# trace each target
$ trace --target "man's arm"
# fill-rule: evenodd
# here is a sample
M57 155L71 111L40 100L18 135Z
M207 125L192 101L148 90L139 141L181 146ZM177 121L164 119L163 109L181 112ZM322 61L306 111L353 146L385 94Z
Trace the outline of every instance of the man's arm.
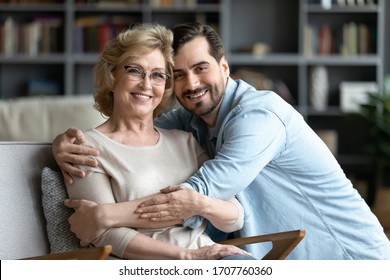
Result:
M71 215L69 221L71 225L71 229L82 242L88 244L105 231L110 228L119 227L142 228L159 228L182 223L183 219L179 216L190 217L188 216L200 215L206 218L216 227L225 232L231 232L240 229L243 224L243 211L241 206L238 202L217 200L199 194L191 189L176 186L172 186L163 190L163 192L170 193L177 193L169 210L160 209L157 213L141 215L143 210L148 206L142 203L146 200L151 201L159 201L166 196L161 197L160 194L155 194L142 198L126 202L98 204L94 202L86 200L71 199L64 202L66 206L75 209L75 213ZM72 188L77 187L81 188L84 186L79 186L71 185ZM170 215L167 211L171 211Z
M232 232L242 228L244 219L244 212L242 207L236 199L224 200L215 199L198 193L191 189L180 186L170 186L160 191L165 195L156 195L151 199L142 199L146 202L141 203L135 213L141 214L140 218L145 218L159 222L168 221L172 219L178 220L197 215L205 218L211 222L215 227L225 232ZM154 205L163 203L164 202L169 204L158 206L158 212L153 212Z
M87 141L82 131L76 128L69 128L66 132L57 136L54 140L52 144L52 151L55 159L59 167L60 167L65 180L67 183L72 184L73 180L72 175L79 177L85 177L85 172L74 165L74 164L85 165L94 167L98 164L96 160L90 156L98 156L99 152L97 149L81 145Z
M131 240L127 246L123 255L123 258L128 259L186 259L190 260L199 259L219 259L228 255L237 254L250 255L249 253L235 246L232 246L216 244L211 246L207 246L194 250L183 248L167 243L156 240L139 233L138 232ZM91 234L92 228L96 225L90 221L94 220L100 222L110 220L104 215L115 213L110 209L108 207L107 211L100 212L99 207L104 207L103 203L99 205L94 202L85 200L68 200L64 203L68 206L76 209L76 212L71 216L69 220L72 226L71 230L77 232L76 228L80 229L84 227L84 232L80 232L81 235L77 234L84 244L88 244L98 237L94 234ZM143 219L141 223L153 224L151 221ZM96 228L100 233L100 234L106 230L102 228ZM129 223L129 219L125 219L125 224ZM80 216L85 215L85 218L80 220ZM119 204L112 204L113 208ZM161 224L161 223L153 223L156 225ZM120 207L118 207L119 214L120 212ZM92 209L96 211L88 211ZM92 213L92 217L88 215ZM100 226L104 224L103 222Z
M175 225L183 221L172 219L168 221L152 221L148 219L140 219L138 214L134 212L138 206L144 199L139 199L126 202L116 203L108 179L102 174L96 174L90 177L88 172L86 178L75 178L74 184L67 184L67 189L70 197L73 198L65 201L66 206L76 211L70 216L69 221L72 230L80 240L82 244L89 244L108 229L118 227L141 228L158 228ZM144 198L145 199L151 199L155 196L151 195Z
M222 145L214 159L208 161L191 177L186 182L181 185L191 188L205 195L220 199L226 200L234 196L248 186L255 178L263 168L281 152L285 144L286 138L285 128L282 122L272 114L259 108L251 108L251 110L242 112L241 116L237 115L234 119L228 123L224 129L224 138L219 140ZM168 194L163 194L157 199L147 201L143 204L149 207L142 209L144 214L152 214L161 213L159 217L169 219L169 216L185 219L181 214L183 209L173 209L173 203L176 199L177 193L173 192ZM192 221L188 226L193 226Z
M82 177L86 176L84 172L74 164L90 166L93 167L97 166L97 161L89 156L98 156L99 152L97 149L81 145L87 141L82 131L76 128L70 128L62 134L57 135L52 144L52 151L55 159L63 174L65 181L72 185L73 181L72 176ZM187 119L191 118L191 115L182 108L180 108L163 114L154 121L156 126L167 129L180 129L189 131L189 127L185 127L185 123L188 123Z

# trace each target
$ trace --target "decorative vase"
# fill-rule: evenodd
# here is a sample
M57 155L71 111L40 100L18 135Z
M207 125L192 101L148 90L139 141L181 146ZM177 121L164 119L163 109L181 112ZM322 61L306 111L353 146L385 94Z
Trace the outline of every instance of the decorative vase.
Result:
M329 91L328 73L326 67L322 66L316 66L312 68L311 75L310 93L311 101L313 108L319 111L324 111L327 109L328 101L328 89Z

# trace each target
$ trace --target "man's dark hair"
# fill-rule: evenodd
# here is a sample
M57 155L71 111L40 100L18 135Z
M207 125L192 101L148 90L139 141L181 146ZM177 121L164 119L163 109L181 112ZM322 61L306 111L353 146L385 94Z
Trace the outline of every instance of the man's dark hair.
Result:
M176 55L181 46L188 42L197 37L205 37L209 45L209 51L210 55L214 57L218 63L225 54L224 47L222 41L220 37L216 31L211 27L207 25L203 25L197 22L193 22L191 23L179 24L173 27L173 45L174 55Z

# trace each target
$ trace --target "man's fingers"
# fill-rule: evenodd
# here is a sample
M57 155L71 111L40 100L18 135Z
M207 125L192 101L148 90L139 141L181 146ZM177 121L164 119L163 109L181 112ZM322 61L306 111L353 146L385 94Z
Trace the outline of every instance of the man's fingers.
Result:
M150 199L144 201L137 207L142 208L148 206L153 206L161 204L164 204L169 202L169 199L165 196L167 195L162 194L160 195L158 195Z
M98 164L97 160L87 155L86 157L85 154L80 155L73 153L71 154L67 154L66 156L64 155L63 159L67 161L65 162L70 162L74 164L85 165L89 166L96 167Z
M82 144L87 142L87 139L81 130L77 128L73 127L68 129L67 129L64 134L58 136L57 138L59 137L62 139L66 138L68 139L72 139L71 143Z
M70 128L69 128L65 131L64 136L66 136L70 138L77 138L77 137L80 133L82 131L77 128L73 127L72 127Z
M84 145L71 145L69 148L69 152L73 154L87 155L94 156L98 156L99 154L99 150L95 148Z
M160 190L161 193L168 193L180 190L181 190L185 187L175 185L171 185L167 187Z
M65 171L61 169L62 175L63 173L64 181L71 185L73 184L73 179L71 175Z
M163 210L163 209L156 205L148 206L141 205L136 209L135 213L140 214L155 214Z
M178 218L167 211L163 211L161 212L149 214L142 214L141 213L140 218L146 219L150 219L151 221L158 222L164 222L169 221L178 220Z
M76 128L70 128L69 130L68 128L69 134L68 135L74 138L75 138L75 143L80 144L86 143L87 141L86 137L85 136L81 130Z
M62 168L61 170L64 177L64 179L69 185L73 184L73 180L72 175L75 176L82 178L85 176L85 172L80 169L77 168L70 164L66 163L62 166Z

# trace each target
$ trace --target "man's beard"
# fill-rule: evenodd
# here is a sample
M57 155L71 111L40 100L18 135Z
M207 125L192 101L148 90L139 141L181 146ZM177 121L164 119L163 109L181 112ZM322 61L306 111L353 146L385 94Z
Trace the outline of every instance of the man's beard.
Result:
M207 87L208 92L210 95L211 103L207 105L207 108L202 108L206 106L205 102L206 101L200 101L195 104L195 108L193 109L188 109L185 105L181 104L186 110L195 115L199 117L203 117L206 116L214 111L218 106L221 101L223 94L222 95L218 89L219 88ZM185 96L192 93L203 91L206 88L200 88L202 89L197 89L193 91L188 91L182 94L182 96Z

